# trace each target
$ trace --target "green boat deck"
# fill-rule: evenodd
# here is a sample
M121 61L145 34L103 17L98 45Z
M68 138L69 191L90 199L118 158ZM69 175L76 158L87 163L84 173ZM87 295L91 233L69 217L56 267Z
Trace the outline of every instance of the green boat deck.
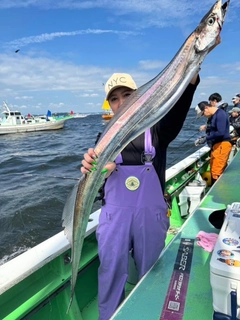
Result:
M197 320L211 320L213 316L212 297L212 289L210 283L210 265L211 253L207 252L201 247L197 245L196 237L199 231L204 231L208 233L216 233L220 232L209 223L208 218L212 211L226 208L228 204L235 202L240 202L240 196L238 188L240 173L240 153L239 151L233 160L220 178L210 190L208 194L204 197L199 207L185 223L181 231L165 249L161 257L152 268L138 284L111 319L122 320L130 319L133 320L138 320L142 319L146 320L169 319L160 317L164 308L165 299L168 294L169 287L181 239L195 239L189 280L186 294L182 298L185 302L184 312L182 316L177 315L170 319Z

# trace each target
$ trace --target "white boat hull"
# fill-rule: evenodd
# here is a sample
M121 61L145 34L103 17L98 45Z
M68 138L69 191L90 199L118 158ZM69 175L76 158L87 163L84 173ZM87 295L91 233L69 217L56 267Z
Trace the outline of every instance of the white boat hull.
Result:
M53 130L62 129L64 125L65 120L58 120L53 122L51 121L43 123L38 123L30 124L32 123L27 124L15 125L0 125L0 135L16 133L20 133L31 132L49 130Z

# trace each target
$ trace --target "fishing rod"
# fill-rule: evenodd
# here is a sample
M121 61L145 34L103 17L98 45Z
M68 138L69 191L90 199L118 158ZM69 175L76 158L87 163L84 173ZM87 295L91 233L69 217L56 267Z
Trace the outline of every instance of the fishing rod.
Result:
M177 162L175 161L177 161L181 158L186 154L190 152L189 151L196 148L196 147L193 143L193 146L191 147L183 153L181 153L181 156L179 156L173 159L173 161L168 165L171 166ZM192 135L186 140L182 143L181 142L181 147L182 147L194 137L198 134L200 133L197 132ZM174 151L170 153L169 152L168 156L172 155L174 152Z

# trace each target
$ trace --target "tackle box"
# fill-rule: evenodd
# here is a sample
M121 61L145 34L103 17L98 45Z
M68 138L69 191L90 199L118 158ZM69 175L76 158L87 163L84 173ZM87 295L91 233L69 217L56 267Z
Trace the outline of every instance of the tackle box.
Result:
M219 233L218 239L215 245L210 262L210 280L212 288L214 314L213 315L213 320L235 320L240 319L240 202L235 202L227 206L224 222Z

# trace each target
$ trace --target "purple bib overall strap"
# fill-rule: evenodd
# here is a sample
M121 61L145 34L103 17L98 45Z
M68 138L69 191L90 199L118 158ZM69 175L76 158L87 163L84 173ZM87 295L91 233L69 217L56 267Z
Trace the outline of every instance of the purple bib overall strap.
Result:
M152 144L152 138L150 129L147 129L145 133L145 142L144 140L145 148L144 153L142 156L142 161L143 163L147 163L151 164L152 163L152 159L154 158L156 153L155 150L154 146ZM116 164L120 164L123 162L121 152L117 157L115 161Z
M133 256L140 279L152 266L156 261L165 245L166 234L169 227L169 219L167 216L167 206L164 200L160 182L151 160L155 155L155 149L152 145L151 131L147 130L145 134L145 151L144 156L145 164L136 166L129 166L119 165L122 159L120 154L116 160L117 166L115 170L107 180L105 187L105 204L102 208L99 221L99 225L97 230L98 250L100 261L100 265L98 273L98 293L99 311L100 315L99 320L105 320L109 319L124 298L124 290L128 275L128 267L129 251L133 248Z

